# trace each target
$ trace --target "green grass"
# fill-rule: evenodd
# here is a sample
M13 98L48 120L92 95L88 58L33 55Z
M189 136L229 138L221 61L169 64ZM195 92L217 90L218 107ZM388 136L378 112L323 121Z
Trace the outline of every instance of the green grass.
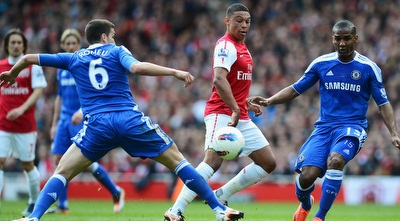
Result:
M163 214L172 204L171 202L131 201L127 202L123 211L117 215L113 214L112 209L113 204L109 201L82 201L70 200L70 215L47 214L42 217L41 221L139 221L163 221ZM335 204L327 216L326 220L333 221L400 221L400 206L385 206L373 204L367 204L352 206L341 204ZM289 221L298 204L292 203L234 203L229 204L232 208L239 209L245 212L245 216L244 221ZM198 200L189 205L185 214L188 221L211 221L216 219L208 206L203 204ZM2 201L0 206L0 220L9 221L14 219L21 218L21 212L26 205L26 201L22 201L12 202ZM311 210L309 221L318 209L318 203Z

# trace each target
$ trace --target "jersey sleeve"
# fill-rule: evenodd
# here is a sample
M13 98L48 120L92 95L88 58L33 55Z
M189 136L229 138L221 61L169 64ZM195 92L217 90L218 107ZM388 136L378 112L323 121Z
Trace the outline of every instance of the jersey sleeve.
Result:
M302 77L296 82L291 86L296 90L297 93L301 94L303 93L314 85L319 79L319 77L317 67L317 63L314 62L309 65Z
M31 76L32 82L32 87L33 89L38 88L43 88L47 86L47 82L45 77L44 75L43 68L37 65L33 65L32 68L32 78Z
M384 105L385 104L389 102L383 83L383 81L381 71L379 67L375 64L372 66L372 70L373 74L371 76L371 93L374 100L378 106Z
M121 50L119 52L120 56L119 54L120 61L124 68L129 71L130 70L130 66L134 63L140 62L138 60L133 57L131 53L125 46L120 46Z
M42 66L48 66L62 69L69 70L69 66L68 68L70 58L74 54L70 53L59 53L55 54L39 54L39 65Z
M213 63L213 68L220 67L227 69L229 73L233 64L237 59L237 51L235 47L231 42L227 41L223 40L225 41L220 41L216 46L214 50Z

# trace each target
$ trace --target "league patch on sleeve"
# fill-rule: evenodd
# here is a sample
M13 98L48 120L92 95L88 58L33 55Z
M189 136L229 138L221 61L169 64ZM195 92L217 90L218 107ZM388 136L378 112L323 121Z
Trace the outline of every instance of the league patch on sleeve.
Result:
M227 57L228 55L229 50L224 48L222 48L218 51L217 56L220 57Z

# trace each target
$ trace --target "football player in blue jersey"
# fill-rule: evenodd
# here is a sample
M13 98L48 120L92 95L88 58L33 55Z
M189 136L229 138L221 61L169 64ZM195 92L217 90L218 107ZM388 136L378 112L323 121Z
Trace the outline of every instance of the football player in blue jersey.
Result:
M62 156L68 149L72 143L71 138L77 134L83 125L82 119L83 119L82 112L80 108L81 105L78 96L75 80L69 71L61 69L57 69L57 79L58 87L57 96L55 100L53 118L50 134L53 141L51 152L54 156L56 165L58 164ZM99 163L95 162L86 169L111 193L114 203L114 213L120 213L124 206L124 200L125 194L124 190L113 182L105 169L99 164ZM61 36L61 46L64 51L72 53L80 49L81 47L81 36L76 29L66 29ZM68 183L63 192L59 195L57 207L49 209L46 213L52 213L69 214L68 203Z
M243 213L225 206L217 199L209 185L184 157L172 139L156 124L139 110L132 96L128 79L128 73L153 76L173 76L178 79L184 81L184 86L189 86L195 78L188 72L169 68L146 62L141 62L135 59L127 48L115 45L115 25L108 20L100 19L94 19L89 22L85 28L86 39L91 46L73 53L41 54L27 54L9 71L3 72L0 76L0 86L13 84L20 71L31 64L36 64L69 70L74 77L84 117L83 127L73 139L73 143L62 157L52 177L47 181L40 194L33 211L28 218L23 218L19 221L38 221L44 213L57 199L67 183L79 173L98 160L114 148L120 147L133 157L150 158L161 163L178 175L185 184L207 202L214 212L218 221L243 219Z
M341 187L344 167L348 162L354 158L361 149L367 137L367 120L366 115L371 95L378 106L381 116L391 135L391 141L395 147L400 148L400 140L392 107L386 94L380 68L368 58L358 53L355 49L358 41L355 24L347 20L340 20L332 28L332 42L335 48L335 52L320 56L311 63L297 82L283 89L269 98L258 96L249 97L248 102L265 106L284 103L292 100L310 88L319 81L320 105L320 117L314 124L315 129L300 149L295 168L298 175L295 181L297 199L301 202L293 217L293 221L305 221L310 211L314 200L311 194L314 189L314 183L318 177L325 177L322 186L322 196L320 200L320 208L314 217L313 221L324 221L327 213L331 207Z

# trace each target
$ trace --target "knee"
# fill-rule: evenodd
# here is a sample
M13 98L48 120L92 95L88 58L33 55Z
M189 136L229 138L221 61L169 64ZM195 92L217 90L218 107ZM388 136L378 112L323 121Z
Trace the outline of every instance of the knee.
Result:
M275 169L277 165L276 166L276 162L275 160L271 160L271 161L266 162L261 165L264 170L268 173L272 173Z
M306 188L312 186L315 181L318 177L321 172L321 169L314 167L310 167L312 168L306 169L304 167L301 173L299 178L299 182L302 188Z
M327 164L328 169L332 169L343 170L344 167L346 163L346 161L340 154L334 153L328 158L328 166Z
M3 170L4 165L6 160L6 158L0 158L0 170Z
M33 162L21 162L21 166L24 171L28 172L32 170L32 168L33 170L35 166Z
M214 171L215 172L219 169L222 164L223 160L223 159L216 154L213 150L209 150L211 151L207 151L205 155L204 162L208 164Z

